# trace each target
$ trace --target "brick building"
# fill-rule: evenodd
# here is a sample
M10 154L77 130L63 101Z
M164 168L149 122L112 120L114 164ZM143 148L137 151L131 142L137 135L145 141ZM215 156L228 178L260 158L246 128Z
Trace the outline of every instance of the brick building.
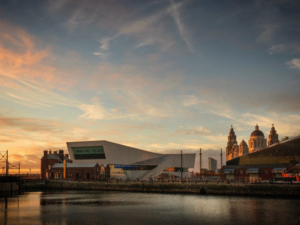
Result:
M49 152L46 150L45 149L43 157L41 159L41 179L46 179L48 170L50 171L52 167L55 163L62 163L63 165L63 160L67 160L67 162L71 163L72 161L73 160L69 159L69 154L65 154L64 156L64 150L55 151L52 153L51 149Z
M67 163L66 166L66 179L69 180L101 180L101 174L103 174L103 170L105 175L105 169L103 165L101 166L100 167L98 163ZM57 163L53 165L51 170L49 171L48 172L48 179L63 179L64 166L65 165L61 163ZM102 180L103 178L104 180L105 176L102 176Z

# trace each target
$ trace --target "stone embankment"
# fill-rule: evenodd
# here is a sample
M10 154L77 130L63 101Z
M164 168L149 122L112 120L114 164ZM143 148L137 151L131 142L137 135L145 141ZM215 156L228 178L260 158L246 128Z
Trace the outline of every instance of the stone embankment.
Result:
M207 194L239 195L275 195L296 196L300 196L300 184L238 184L230 183L232 184L218 183L149 183L142 183L138 182L134 183L103 183L99 182L69 181L48 180L43 183L29 184L25 185L24 188L36 188L59 189L95 190L116 191L152 192L169 193L184 193Z

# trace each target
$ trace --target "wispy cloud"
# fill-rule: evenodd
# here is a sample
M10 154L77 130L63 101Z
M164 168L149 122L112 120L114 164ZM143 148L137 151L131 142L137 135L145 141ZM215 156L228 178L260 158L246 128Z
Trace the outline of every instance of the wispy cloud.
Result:
M34 105L38 105L46 107L51 107L51 105L42 103L40 102L32 101L19 96L17 96L13 94L7 93L7 95L21 101L29 103Z
M146 46L154 44L157 40L151 37L138 44L135 48L135 49Z
M181 37L187 45L188 48L190 52L194 52L194 50L190 40L189 35L180 18L179 8L173 0L170 0L171 6L170 14L171 14L176 23L179 33ZM177 4L179 4L178 2Z
M104 50L108 50L109 48L109 41L114 38L104 38L100 40L101 45L100 48Z
M97 14L96 13L92 13L88 14L84 13L81 9L77 9L73 14L68 20L65 24L65 25L69 30L70 31L75 31L73 30L79 26L85 26L95 21Z
M257 40L260 42L267 42L271 41L275 33L278 29L278 24L273 24L267 23L262 26L263 28L263 32L258 36Z
M178 130L173 133L172 135L209 135L211 131L209 129L202 126L198 126L196 127L182 127Z
M297 69L300 70L300 59L298 58L296 58L286 63L289 67L293 69Z
M148 29L159 21L164 17L171 13L177 12L176 10L182 6L184 4L181 2L175 3L173 2L171 6L169 6L164 9L154 13L152 15L141 18L136 19L132 21L124 22L122 28L121 26L118 32L118 33L111 37L107 37L100 40L101 45L100 48L104 50L108 50L110 42L115 39L122 35L124 35L128 36L133 35L137 36L144 32L144 31ZM148 37L147 38L147 39L137 46L135 48L141 47L146 45L153 44L155 40ZM186 35L184 35L185 41L188 41ZM181 28L181 32L183 29L182 27L180 23ZM190 47L190 42L188 42L188 43ZM177 15L175 15L177 20Z
M103 59L106 59L107 57L107 55L103 53L99 52L94 52L93 54L96 56L98 56Z
M185 97L187 98L183 101L183 105L185 106L189 106L196 105L200 103L206 103L206 101L198 99L198 97L194 95L189 95Z
M85 112L83 115L79 116L79 118L87 118L95 120L100 119L106 118L105 117L105 111L103 107L102 107L97 103L91 105L85 104L83 104L79 105L79 108Z
M273 45L273 46L269 48L268 52L270 53L268 54L280 53L284 52L286 50L286 46L282 44L278 44L280 45Z

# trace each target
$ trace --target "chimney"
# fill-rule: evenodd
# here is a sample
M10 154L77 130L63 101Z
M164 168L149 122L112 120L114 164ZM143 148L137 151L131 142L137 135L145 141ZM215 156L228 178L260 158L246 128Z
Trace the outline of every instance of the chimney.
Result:
M66 173L67 161L65 160L63 160L64 165L63 174L63 179L66 179L66 177L67 171Z
M65 154L65 157L68 158L69 158L69 154Z
M44 152L44 157L42 169L41 174L41 178L44 179L46 178L47 162L48 156L48 152L46 149Z
M59 150L59 158L62 163L64 159L64 151L63 150Z
M57 151L54 151L54 154L57 155Z

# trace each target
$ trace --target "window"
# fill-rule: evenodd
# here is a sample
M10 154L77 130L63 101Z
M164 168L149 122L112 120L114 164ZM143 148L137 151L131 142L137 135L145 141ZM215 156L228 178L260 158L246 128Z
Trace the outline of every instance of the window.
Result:
M240 172L241 176L243 174L243 170L241 170Z
M103 146L90 146L88 147L72 147L73 153L76 160L91 159L106 159Z
M51 165L48 165L48 169L51 170Z

